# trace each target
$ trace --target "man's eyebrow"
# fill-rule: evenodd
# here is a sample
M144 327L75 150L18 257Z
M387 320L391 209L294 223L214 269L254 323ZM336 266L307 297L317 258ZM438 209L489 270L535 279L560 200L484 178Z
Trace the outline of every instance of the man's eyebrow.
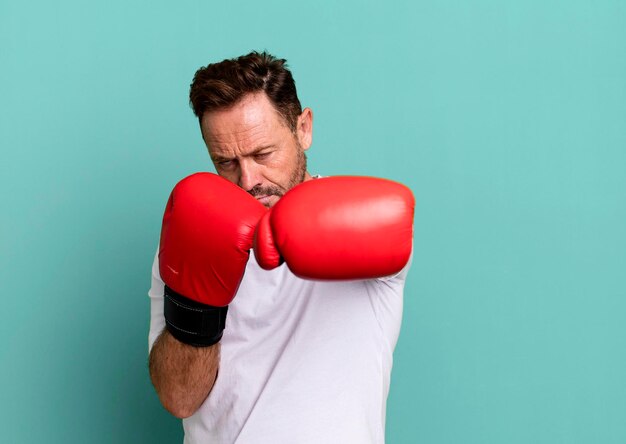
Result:
M217 162L227 160L232 160L229 158L218 155L210 154L211 159L213 162Z
M253 155L258 153L266 149L270 149L275 147L275 145L273 144L268 144L270 145L266 145L259 147L256 148L249 153L249 155Z
M264 150L269 149L275 148L275 144L271 144L267 145L264 145L256 148L251 151L244 156L244 157L248 156L252 156ZM210 156L213 162L228 161L234 159L234 158L229 157L225 157L217 154L210 154Z

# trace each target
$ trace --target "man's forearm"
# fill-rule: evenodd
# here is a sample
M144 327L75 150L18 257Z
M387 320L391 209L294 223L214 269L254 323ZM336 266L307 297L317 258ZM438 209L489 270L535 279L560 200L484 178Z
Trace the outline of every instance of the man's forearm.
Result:
M214 384L219 366L220 344L218 343L208 347L197 347L182 343L173 337L165 328L155 342L149 356L149 367L151 379L163 406L176 417L183 418L191 416L200 406L210 392Z

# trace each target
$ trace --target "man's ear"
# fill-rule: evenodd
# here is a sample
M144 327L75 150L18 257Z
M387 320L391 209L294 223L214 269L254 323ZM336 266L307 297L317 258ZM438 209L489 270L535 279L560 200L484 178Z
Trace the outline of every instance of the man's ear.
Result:
M311 146L312 142L313 120L313 111L309 108L305 108L302 112L298 118L296 132L301 147L306 150Z

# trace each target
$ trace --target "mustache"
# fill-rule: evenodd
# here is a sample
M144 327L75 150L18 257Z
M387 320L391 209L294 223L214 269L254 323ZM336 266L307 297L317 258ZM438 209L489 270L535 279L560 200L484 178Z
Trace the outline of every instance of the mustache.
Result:
M274 195L280 197L282 197L284 193L282 189L278 187L274 186L270 186L266 187L260 185L256 185L247 192L254 197L265 196L270 196Z

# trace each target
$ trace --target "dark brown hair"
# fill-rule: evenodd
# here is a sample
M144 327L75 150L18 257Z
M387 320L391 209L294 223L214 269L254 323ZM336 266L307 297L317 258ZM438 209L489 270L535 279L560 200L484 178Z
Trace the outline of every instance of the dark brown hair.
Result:
M255 51L246 55L201 67L195 74L190 89L190 103L194 113L200 121L205 112L226 108L233 105L249 93L264 91L276 110L283 118L290 129L295 132L298 118L302 111L293 78L285 59L278 59L265 51L261 53Z

